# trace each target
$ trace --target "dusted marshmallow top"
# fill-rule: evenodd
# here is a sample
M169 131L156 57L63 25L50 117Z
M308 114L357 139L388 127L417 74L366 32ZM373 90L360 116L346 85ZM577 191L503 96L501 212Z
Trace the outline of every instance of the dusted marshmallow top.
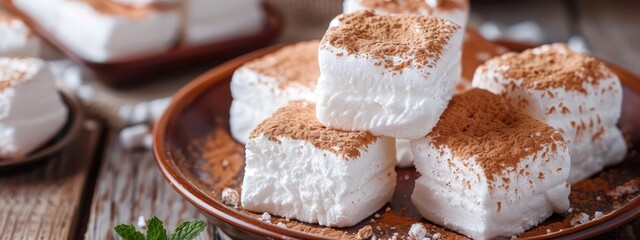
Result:
M300 140L308 142L318 148L343 156L348 159L354 159L359 157L360 151L364 149L369 145L375 142L379 138L366 131L345 131L328 128L321 124L317 119L315 115L315 104L303 101L292 101L286 106L278 110L270 117L258 125L251 133L249 137L251 139L264 135L268 137L270 141L279 142L278 137L284 137L295 140Z
M431 137L435 146L443 149L447 148L462 161L466 161L475 155L475 160L484 171L489 181L493 181L495 177L508 168L515 169L520 161L544 149L547 145L551 144L550 150L555 152L557 148L556 144L564 138L551 127L516 109L502 98L488 91L479 89L473 89L464 94L454 96L448 107L442 115L437 125L427 137Z
M520 79L522 82L521 86L525 88L539 90L545 90L551 88L563 88L569 91L573 91L585 94L587 93L582 84L587 83L597 86L600 80L610 78L611 74L604 64L593 57L577 53L573 51L564 44L557 43L527 50L521 53L508 53L488 61L478 70L482 72L490 68L506 78L513 79Z
M464 10L468 9L468 5L466 1L462 0L361 0L361 4L367 8L378 9L383 9L391 13L414 13L429 14L433 13L436 9L442 11Z
M434 68L437 62L439 62L446 47L454 35L461 30L461 27L447 20L434 17L415 15L394 15L378 16L370 11L360 11L353 14L342 15L337 18L338 22L333 22L323 38L320 48L326 48L331 47L345 50L346 54L372 58L376 61L376 65L382 66L391 71L401 71L412 65L417 69ZM337 52L336 56L342 56L345 52Z
M290 83L295 83L314 88L320 74L318 64L318 50L319 40L302 42L287 46L273 53L252 61L243 66L264 76L273 78L279 81L279 86L280 90L286 89Z

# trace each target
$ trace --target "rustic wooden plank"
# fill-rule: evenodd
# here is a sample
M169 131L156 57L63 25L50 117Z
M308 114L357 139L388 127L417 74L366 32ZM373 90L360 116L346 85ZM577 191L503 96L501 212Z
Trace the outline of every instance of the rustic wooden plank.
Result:
M593 54L622 66L640 75L640 32L637 25L640 21L640 1L634 0L613 0L609 1L591 0L581 0L576 2L578 10L579 28L590 46Z
M4 173L0 178L0 239L74 239L82 199L100 136L101 126L96 121L87 120L80 136L69 148L56 157L50 159L45 163L34 165L9 173Z
M85 235L85 239L111 239L115 238L114 226L123 223L136 225L139 216L146 218L155 215L163 220L167 229L172 230L182 221L194 219L206 219L197 209L177 194L162 177L156 166L153 154L149 151L142 151L128 152L121 148L117 139L117 133L113 132L109 136L90 211L89 221ZM204 233L198 239L213 239L214 233L214 228L211 224Z

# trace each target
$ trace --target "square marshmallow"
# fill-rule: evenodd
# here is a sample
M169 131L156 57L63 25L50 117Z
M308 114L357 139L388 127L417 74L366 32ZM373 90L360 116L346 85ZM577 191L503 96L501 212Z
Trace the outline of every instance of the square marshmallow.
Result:
M317 113L318 120L326 126L346 130L369 130L375 135L389 136L404 139L415 139L426 135L436 123L453 94L459 68L460 44L462 37L462 30L459 26L444 19L415 15L401 15L377 16L368 10L355 13L338 16L332 23L320 44L319 57L320 75L316 89Z
M273 53L247 63L235 71L231 81L231 91L233 99L230 110L230 122L231 134L235 139L243 144L247 142L249 134L257 125L268 117L279 108L284 106L291 100L301 100L314 101L314 92L319 74L318 61L318 47L319 41L307 41L284 47Z
M422 176L416 180L412 201L423 217L431 221L456 231L474 239L493 239L497 237L507 237L521 233L543 221L554 212L563 212L569 208L569 185L565 182L569 174L570 162L569 155L562 136L551 127L529 116L513 107L502 98L485 90L474 89L454 97L435 128L426 137L411 141L416 168Z
M87 60L95 62L109 62L142 55L165 51L174 46L180 32L181 14L177 8L171 8L167 9L154 7L132 8L108 1L89 0L85 1L69 0L50 0L46 1L16 0L15 5L41 25L59 41L76 54Z
M46 143L60 130L66 121L68 111L59 94L55 85L53 76L45 62L39 59L31 58L24 59L12 58L0 58L0 158L9 158L22 157Z
M363 10L372 10L377 14L383 15L396 14L413 14L438 17L446 19L465 28L469 14L469 4L467 0L384 0L345 0L343 6L343 13L351 13Z
M20 19L0 9L0 56L7 57L37 57L40 49L40 38L33 34L30 28Z
M554 127L562 134L567 142L572 161L571 172L568 182L574 183L589 177L603 169L603 167L618 163L623 160L627 150L626 143L620 131L616 125L621 115L622 89L619 78L607 68L604 64L593 57L576 53L563 44L551 44L528 50L521 53L509 53L490 60L478 68L473 80L473 86L485 89L505 97L510 102L532 116Z
M377 137L368 132L353 132L330 129L320 124L315 117L314 104L307 102L292 102L288 105L280 109L253 130L246 146L246 163L241 196L242 207L247 210L257 212L266 212L280 216L331 227L346 227L355 225L381 208L391 199L396 184L394 138Z

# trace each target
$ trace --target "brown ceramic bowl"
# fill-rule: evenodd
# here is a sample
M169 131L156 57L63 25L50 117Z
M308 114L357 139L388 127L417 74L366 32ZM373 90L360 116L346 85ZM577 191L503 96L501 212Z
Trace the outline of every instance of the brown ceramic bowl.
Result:
M137 56L127 59L109 62L94 62L84 59L76 54L59 41L49 32L34 21L28 16L15 7L12 0L3 0L8 8L19 16L40 35L62 51L72 60L96 76L99 80L110 86L119 88L133 86L151 80L150 76L154 76L164 73L168 73L212 62L220 62L247 52L267 46L278 34L282 30L284 22L282 16L278 11L266 4L264 6L266 18L263 30L251 35L225 41L193 46L179 45L165 52L156 53L149 55Z
M0 170L6 170L37 162L48 158L60 152L74 140L80 133L82 129L82 125L84 118L84 114L81 105L75 96L67 90L59 90L63 101L69 110L67 121L60 131L41 147L24 157L18 158L0 159Z
M240 191L244 164L243 146L232 140L228 132L229 109L231 100L229 82L234 70L244 63L274 51L282 46L274 46L237 58L206 73L179 91L154 130L154 148L159 168L170 185L183 197L201 210L221 230L231 237L241 239L261 239L266 238L289 239L352 238L364 225L371 225L377 238L386 239L394 233L406 236L412 223L424 222L430 232L440 232L445 239L464 239L465 237L430 223L421 217L412 205L409 197L413 189L413 182L418 175L414 168L398 169L398 185L391 202L377 212L379 217L371 216L354 227L334 229L272 217L271 223L258 220L259 214L224 205L219 194L226 187ZM539 226L520 235L520 239L578 239L597 236L640 216L640 193L636 192L625 196L614 197L608 194L618 186L625 184L640 185L640 157L636 155L640 141L640 113L636 110L640 102L640 78L610 64L611 69L621 78L624 88L624 105L620 124L630 143L631 148L626 160L621 164L607 169L592 178L574 185L571 197L573 213L555 214ZM605 215L587 223L575 226L570 225L571 219L581 213L587 213L593 218L595 211L600 211ZM517 51L528 46L507 45ZM276 227L277 222L284 222L288 228Z

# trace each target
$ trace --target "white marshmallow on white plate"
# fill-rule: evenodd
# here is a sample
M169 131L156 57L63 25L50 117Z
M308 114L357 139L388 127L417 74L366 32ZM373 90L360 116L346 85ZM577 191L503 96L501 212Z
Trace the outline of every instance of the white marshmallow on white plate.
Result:
M61 98L54 83L54 78L43 60L32 58L25 59L9 58L0 58L0 158L13 158L25 156L50 140L64 125L68 117L68 110Z
M332 227L342 227L353 226L383 207L392 197L396 183L394 138L377 137L368 132L350 132L327 128L319 123L315 117L314 104L307 102L295 101L280 109L253 130L246 146L246 163L241 195L241 204L244 209L260 213L265 212L287 218Z
M319 52L320 75L316 89L317 115L320 122L329 127L346 130L370 130L374 135L389 136L401 139L415 139L425 136L436 123L440 115L453 95L460 68L460 46L462 38L462 28L450 21L434 17L415 15L396 15L378 16L369 11L362 11L352 14L339 15L333 22L320 43Z
M351 13L362 10L372 10L379 14L415 14L429 16L433 16L446 19L455 23L465 28L469 17L469 5L468 0L385 0L345 0L343 4L343 13Z
M465 235L473 239L493 239L499 237L508 237L521 233L543 221L554 212L565 212L569 207L570 188L566 181L569 175L570 163L569 153L561 135L550 126L531 117L512 106L501 97L481 89L472 89L465 93L454 96L438 124L426 137L412 141L412 149L415 156L415 166L421 177L417 179L412 197L412 201L422 216L431 221Z
M232 136L243 144L247 142L249 134L256 126L279 108L285 105L291 100L301 100L314 101L314 92L319 74L318 59L318 49L319 41L307 41L284 47L273 53L247 63L236 70L232 78L230 87L233 99L230 110L230 127Z
M189 45L194 45L225 41L253 34L260 31L264 28L266 20L263 9L262 1L258 0L243 0L223 1L201 0L184 0L182 4L184 4L183 8L186 14L185 19L183 43Z
M622 97L623 92L619 78L601 62L593 57L576 53L563 44L551 44L524 51L523 53L509 53L488 61L477 69L472 85L476 87L483 88L500 95L532 116L554 127L563 134L571 154L572 166L568 183L575 183L601 171L603 167L619 163L625 157L627 149L626 143L620 131L616 125L621 115Z
M42 26L62 44L79 56L89 61L101 63L122 60L165 51L174 46L180 32L181 22L181 14L178 8L163 9L154 7L132 8L124 6L108 1L98 1L56 0L44 1L22 0L16 0L15 5Z
M41 41L22 20L0 9L0 56L5 57L37 57L40 50Z

